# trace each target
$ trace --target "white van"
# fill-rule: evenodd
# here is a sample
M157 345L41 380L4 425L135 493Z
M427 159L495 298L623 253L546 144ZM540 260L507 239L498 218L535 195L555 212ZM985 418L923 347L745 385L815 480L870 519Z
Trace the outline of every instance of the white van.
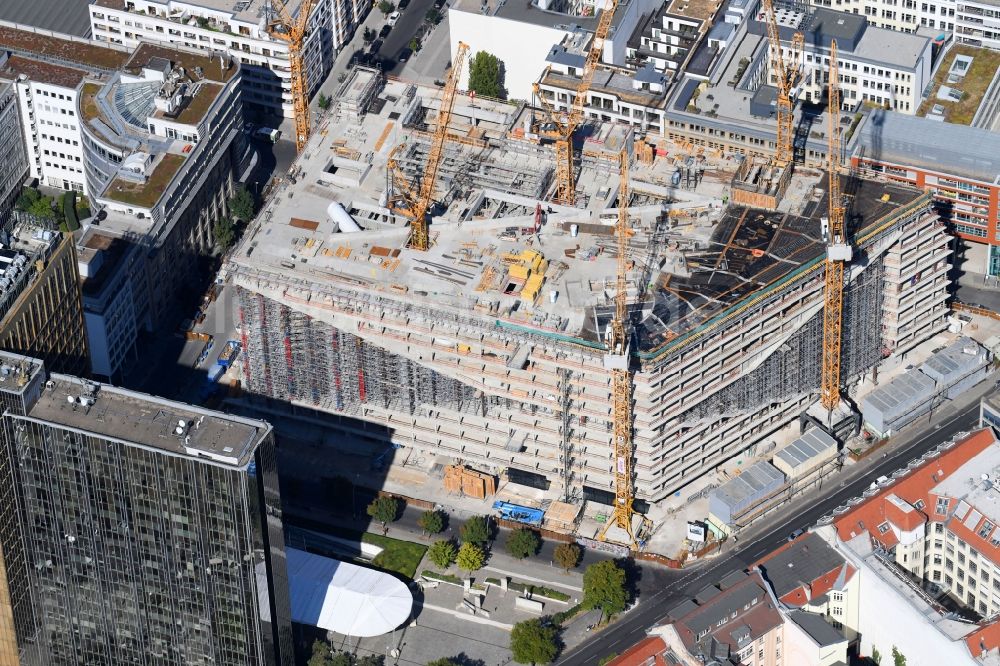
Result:
M261 127L255 131L255 136L260 139L265 139L269 140L273 143L277 141L281 135L279 130L266 127Z

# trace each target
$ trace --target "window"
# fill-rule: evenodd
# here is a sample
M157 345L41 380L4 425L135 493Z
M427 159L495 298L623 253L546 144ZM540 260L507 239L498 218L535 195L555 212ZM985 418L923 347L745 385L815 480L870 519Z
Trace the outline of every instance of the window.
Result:
M945 515L947 512L950 499L946 497L938 497L936 503L935 513L941 515Z
M884 522L878 526L878 530L879 534L884 534L889 531L890 526L889 526L888 522Z
M944 532L944 525L941 523L935 523L935 527L934 529L935 533L940 534Z
M835 602L841 602L843 599L843 593L841 592L833 592L832 595L832 600Z
M916 502L915 502L914 506L917 510L921 510L925 507L925 503L923 499L921 499Z
M982 538L987 538L994 527L994 525L988 521L984 521L983 525L980 528L977 533Z

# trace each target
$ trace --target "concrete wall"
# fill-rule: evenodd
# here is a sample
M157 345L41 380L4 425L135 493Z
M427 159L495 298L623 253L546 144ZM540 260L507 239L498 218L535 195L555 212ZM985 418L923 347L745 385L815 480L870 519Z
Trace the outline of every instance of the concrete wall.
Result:
M468 61L479 51L486 51L496 56L503 62L505 74L505 86L509 98L527 100L532 99L532 84L538 80L544 70L545 60L552 46L560 42L569 32L565 30L517 22L494 16L448 9L451 54L456 54L459 40L469 45ZM460 77L459 90L468 89L469 72L467 66Z
M777 662L799 666L833 666L846 660L847 640L823 647L818 644L797 624L786 616L784 623L784 630L781 648L783 661Z

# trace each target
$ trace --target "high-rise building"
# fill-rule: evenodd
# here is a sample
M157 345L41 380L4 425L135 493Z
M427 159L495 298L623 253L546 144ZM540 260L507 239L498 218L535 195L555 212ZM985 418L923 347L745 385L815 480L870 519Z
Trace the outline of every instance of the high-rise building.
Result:
M6 229L10 221L13 204L28 173L28 165L24 142L22 138L16 91L11 84L0 83L0 230Z
M0 491L9 494L0 521L0 546L20 559L7 565L22 663L69 664L285 665L293 661L287 577L272 428L265 422L235 417L63 375L46 375L41 362L3 356L6 381L0 387L6 410L3 417Z
M47 368L79 375L89 375L91 370L76 254L72 235L41 229L26 222L17 225L9 232L0 231L0 311L0 349L31 355L45 361Z
M246 103L270 113L292 117L291 77L287 42L272 37L268 31L268 23L272 16L268 1L258 0L235 2L228 0L128 0L97 0L90 5L93 40L134 48L143 40L163 42L202 50L209 54L223 53L241 62L245 73L243 81ZM344 47L372 4L359 0L317 0L313 3L303 55L307 86L310 93L318 89L332 67L336 51ZM285 5L296 16L303 3L299 0L286 0Z

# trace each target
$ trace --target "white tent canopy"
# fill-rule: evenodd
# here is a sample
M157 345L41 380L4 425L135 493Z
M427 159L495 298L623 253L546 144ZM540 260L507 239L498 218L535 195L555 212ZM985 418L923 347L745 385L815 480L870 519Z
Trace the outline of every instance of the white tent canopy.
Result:
M403 624L410 616L413 600L411 593L405 584L388 574L291 548L286 548L292 617L293 621L356 637L371 637L389 632Z

